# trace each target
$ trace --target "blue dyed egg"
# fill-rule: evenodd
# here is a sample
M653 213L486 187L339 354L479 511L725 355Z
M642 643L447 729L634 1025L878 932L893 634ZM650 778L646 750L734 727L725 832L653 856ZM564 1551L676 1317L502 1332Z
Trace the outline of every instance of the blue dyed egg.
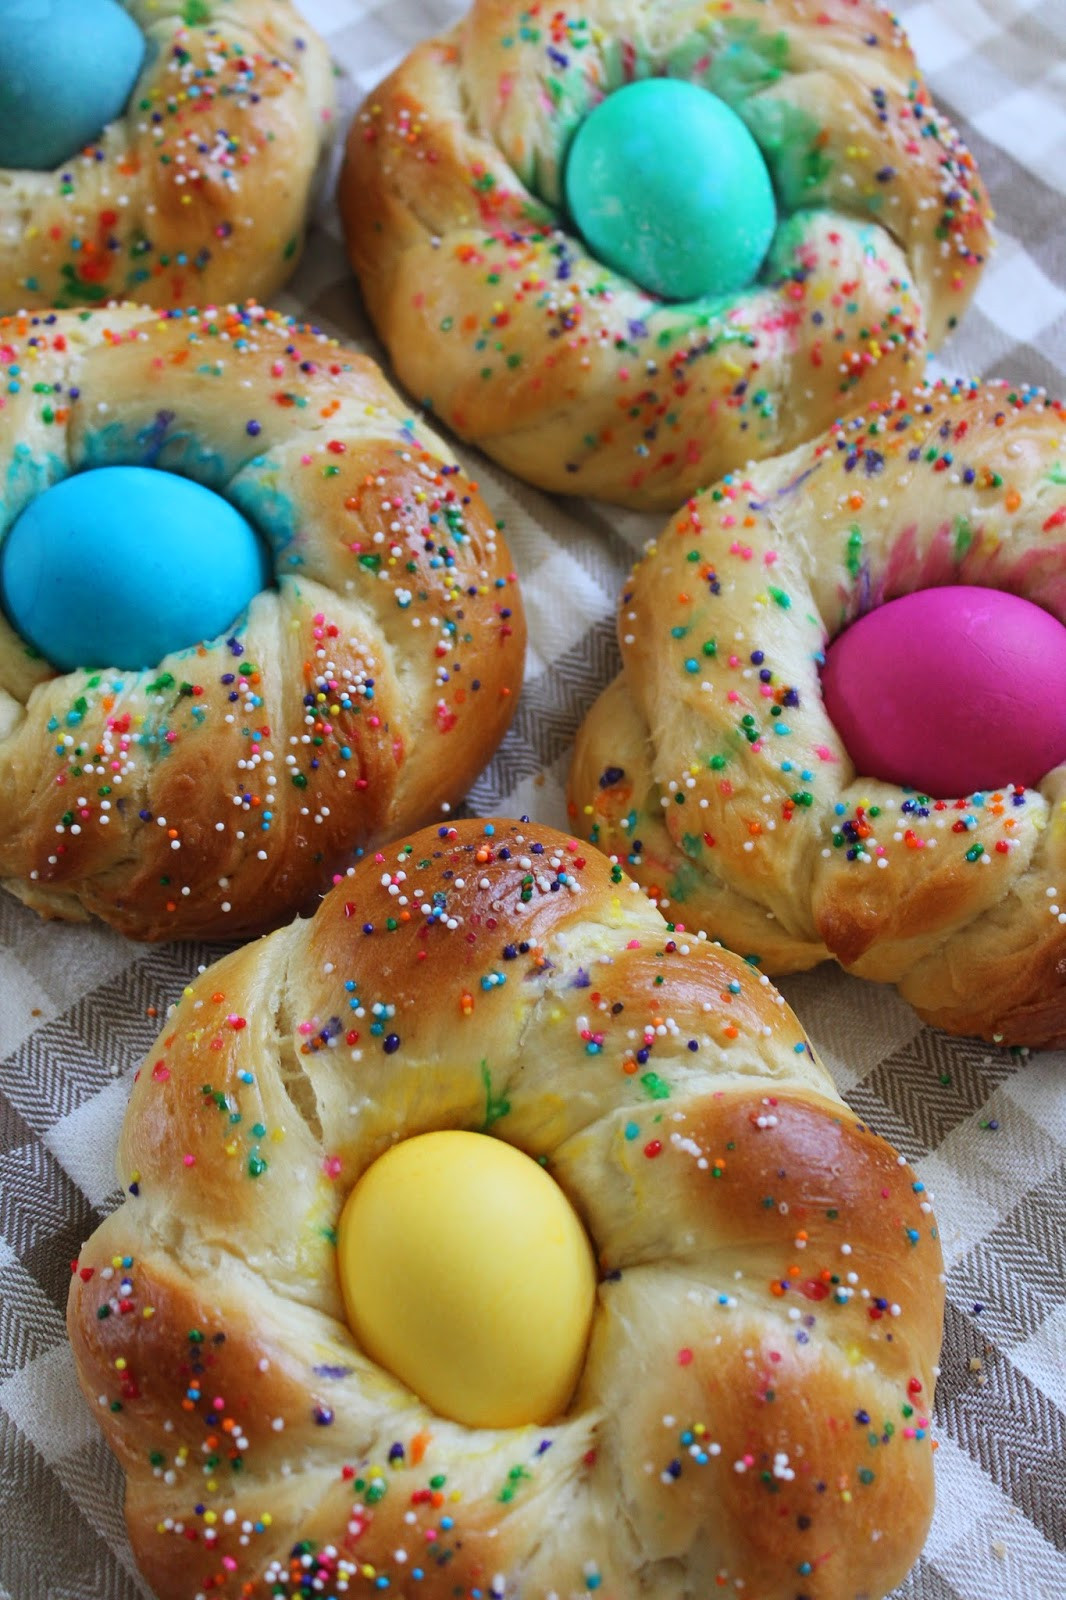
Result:
M106 467L75 475L48 489L23 510L0 545L0 601L15 630L57 668L152 668L168 653L209 641L229 630L253 597L272 580L268 554L254 529L229 502L203 486L170 473L141 467Z
M116 0L2 0L0 23L0 168L50 171L74 157L124 111L141 69L145 51L145 35Z
M577 129L568 154L564 180L566 199L574 225L595 257L649 292L670 301L725 296L753 282L766 256L777 223L771 176L758 146L740 117L721 98L694 84L672 79L648 79L626 86L604 99Z

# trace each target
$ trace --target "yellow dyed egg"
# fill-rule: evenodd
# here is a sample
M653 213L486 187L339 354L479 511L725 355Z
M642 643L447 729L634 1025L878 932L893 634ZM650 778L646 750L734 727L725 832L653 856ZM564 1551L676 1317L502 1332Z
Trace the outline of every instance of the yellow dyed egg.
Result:
M549 1422L565 1410L581 1372L595 1298L596 1272L590 1245L581 1224L561 1189L534 1160L499 1139L476 1133L446 1131L417 1136L395 1146L369 1168L348 1198L339 1227L338 1260L342 1290L352 1330L366 1354L401 1380L437 1413L470 1426L506 1427Z

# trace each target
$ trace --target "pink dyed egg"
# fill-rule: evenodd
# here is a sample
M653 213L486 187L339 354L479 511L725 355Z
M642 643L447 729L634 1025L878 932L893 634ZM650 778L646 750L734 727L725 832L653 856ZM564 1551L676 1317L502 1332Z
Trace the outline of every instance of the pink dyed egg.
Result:
M889 602L856 621L830 644L821 680L827 711L859 773L914 789L933 798L956 798L1012 783L1033 787L1066 758L1066 628L1046 610L1014 595L983 587L949 586L926 589Z

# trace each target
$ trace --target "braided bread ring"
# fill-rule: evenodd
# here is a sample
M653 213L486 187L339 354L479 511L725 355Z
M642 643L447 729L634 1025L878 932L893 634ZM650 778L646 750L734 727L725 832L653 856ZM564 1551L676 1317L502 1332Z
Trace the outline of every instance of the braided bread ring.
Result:
M1042 394L991 384L912 391L851 417L817 443L725 480L682 510L637 567L618 611L624 671L595 705L578 737L571 777L572 816L586 834L622 860L665 908L782 974L833 957L859 976L894 983L925 1019L948 1030L1031 1046L1066 1043L1066 936L1059 917L1059 884L1066 894L1066 767L1051 771L1038 788L933 802L857 773L824 709L818 666L826 641L871 607L916 589L953 584L983 585L1022 595L1066 621L1066 498L1061 469L1066 413Z
M303 1595L310 1573L329 1593L366 1581L407 1597L629 1597L687 1600L726 1585L767 1600L795 1600L798 1573L820 1600L884 1595L915 1560L932 1508L928 1415L942 1316L941 1257L928 1202L905 1163L846 1110L793 1015L765 978L717 946L672 938L658 911L601 855L538 825L468 821L390 846L329 895L316 915L227 958L192 983L137 1079L122 1138L118 1166L130 1196L83 1248L71 1286L68 1321L82 1385L127 1474L127 1519L138 1562L159 1597ZM333 1240L342 1205L361 1172L395 1141L434 1129L487 1129L546 1162L587 1226L602 1270L584 1377L568 1414L547 1426L473 1431L439 1417L359 1351L344 1321Z
M250 934L290 916L360 855L365 844L424 822L461 797L505 733L521 681L526 627L508 552L486 507L439 438L417 426L372 361L258 307L164 315L123 307L8 321L0 332L0 359L14 372L0 422L0 539L28 502L59 479L89 466L148 465L188 476L227 496L259 529L271 547L276 577L224 636L169 656L152 672L82 671L55 676L0 616L0 881L45 915L82 919L91 914L136 938Z
M105 128L96 146L75 155L54 172L0 171L0 311L99 303L126 297L155 306L203 305L274 294L298 261L314 175L331 122L334 99L330 60L325 45L287 0L120 0L147 37L148 55L123 117Z
M404 385L459 432L517 474L550 489L595 495L635 506L669 509L740 461L789 449L830 424L841 411L920 373L927 340L936 345L969 303L988 245L988 211L969 154L932 102L899 26L871 0L731 0L729 4L589 1L553 16L520 0L479 0L450 34L420 45L368 101L350 133L340 198L350 252L371 315ZM712 88L739 111L762 148L777 190L782 219L763 278L728 301L665 305L592 259L562 219L562 165L570 137L593 104L629 81L663 73Z

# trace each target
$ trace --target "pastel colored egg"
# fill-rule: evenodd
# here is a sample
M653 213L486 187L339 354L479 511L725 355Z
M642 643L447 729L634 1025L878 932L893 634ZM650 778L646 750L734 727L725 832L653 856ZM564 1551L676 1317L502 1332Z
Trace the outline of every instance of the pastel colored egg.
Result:
M107 667L130 669L154 667L169 653L214 639L232 626L254 596L271 581L271 563L257 532L229 502L201 485L167 472L139 467L105 467L77 474L48 489L25 508L0 545L0 602L11 624L44 658L60 669Z
M4 0L0 22L0 168L50 171L74 157L124 111L139 74L145 53L145 36L117 0Z
M879 778L936 798L956 798L1008 784L1033 787L1066 758L1066 629L1054 616L1023 598L987 587L948 586L928 589L890 601L853 623L830 644L821 678L826 708L860 776Z
M722 99L697 85L673 79L648 79L627 86L604 98L579 127L568 152L564 178L566 201L574 224L594 257L660 298L675 300L725 296L749 286L767 255L777 221L771 177L758 146L740 117Z
M594 1305L596 1277L591 1249L581 1224L560 1188L534 1160L499 1139L477 1133L446 1131L417 1136L395 1146L368 1168L347 1201L339 1228L337 1264L351 1328L366 1353L402 1381L439 1414L472 1427L505 1427L546 1423L564 1412L580 1374Z

